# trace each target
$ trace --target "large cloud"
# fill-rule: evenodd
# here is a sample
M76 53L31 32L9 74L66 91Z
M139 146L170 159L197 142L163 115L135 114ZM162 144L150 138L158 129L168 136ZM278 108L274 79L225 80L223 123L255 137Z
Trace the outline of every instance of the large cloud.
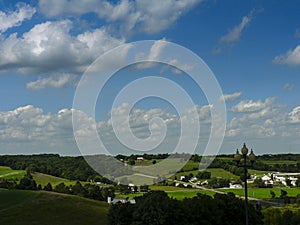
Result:
M158 0L152 1L135 0L137 1L121 0L114 4L105 0L97 1L99 0L91 0L87 1L73 0L69 1L65 0L39 0L39 7L42 13L49 17L80 15L92 12L96 13L100 17L111 23L116 22L121 24L121 30L124 32L139 32L154 33L159 32L168 28L172 25L184 14L193 8L198 3L202 0L166 0L162 1Z
M10 69L15 69L27 74L36 74L61 71L67 71L76 73L84 71L84 69L100 55L106 51L125 42L124 39L118 39L111 36L105 28L101 28L86 32L73 37L70 33L72 26L72 22L69 20L61 20L63 21L47 22L36 25L29 31L21 36L23 37L18 37L16 33L12 34L1 42L0 47L0 70L4 71Z

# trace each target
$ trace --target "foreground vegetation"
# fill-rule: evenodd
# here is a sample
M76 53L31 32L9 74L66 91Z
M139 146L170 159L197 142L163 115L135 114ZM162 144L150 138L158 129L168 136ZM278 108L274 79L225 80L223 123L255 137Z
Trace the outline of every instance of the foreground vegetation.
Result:
M92 225L107 224L107 216L109 208L108 204L106 203L87 199L76 196L65 195L54 193L17 190L1 190L0 191L0 224L19 225L54 225L81 225L85 224Z
M108 224L113 225L120 224L127 225L136 224L134 225L156 224L167 225L171 224L184 225L188 224L193 225L203 224L210 225L231 225L244 224L244 220L245 216L244 211L244 202L236 197L232 194L225 195L219 194L215 194L213 198L207 195L198 194L198 195L192 198L186 198L180 201L170 198L165 192L161 191L148 192L143 196L136 199L137 203L135 205L129 204L119 204L111 206L108 218ZM249 225L263 225L263 217L261 212L255 209L253 205L249 204Z

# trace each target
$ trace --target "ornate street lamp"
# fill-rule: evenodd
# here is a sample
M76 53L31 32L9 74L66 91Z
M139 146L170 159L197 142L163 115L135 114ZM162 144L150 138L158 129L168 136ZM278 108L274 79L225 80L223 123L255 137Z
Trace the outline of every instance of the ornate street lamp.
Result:
M248 225L248 197L247 178L248 169L247 162L247 157L250 161L252 167L254 162L255 162L256 158L255 153L254 155L252 148L250 153L248 156L248 147L247 149L245 142L241 150L242 155L240 154L238 148L237 150L235 156L234 154L234 159L239 167L241 159L243 158L244 163L240 166L243 167L244 169L244 173L245 191L245 219L246 225Z

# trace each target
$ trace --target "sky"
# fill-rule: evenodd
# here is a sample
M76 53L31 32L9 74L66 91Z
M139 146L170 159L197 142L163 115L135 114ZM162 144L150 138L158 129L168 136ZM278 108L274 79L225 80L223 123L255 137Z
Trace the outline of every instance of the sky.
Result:
M160 63L128 65L116 72L102 90L96 101L94 119L86 112L82 112L73 105L76 92L85 73L93 62L103 55L119 46L127 46L128 48L121 48L111 58L100 60L107 67L117 63L128 56L133 42L148 40L153 40L150 53L144 58L162 60L164 43L171 42L186 48L201 58L213 73L222 92L218 98L226 104L226 129L224 134L215 133L215 140L221 141L220 149L214 149L220 153L231 154L245 142L256 154L299 153L300 139L300 2L278 0L272 1L254 0L244 1L230 0L226 1L216 0L155 0L151 1L133 0L108 1L104 0L48 0L8 1L0 0L0 154L18 154L57 153L63 155L78 155L82 153L75 140L71 115L76 111L82 124L93 122L103 144L100 148L90 138L90 130L84 126L80 126L77 131L86 138L84 145L91 146L93 153L103 152L102 147L112 154L172 152L180 138L185 134L188 143L193 142L195 138L191 131L182 134L182 120L189 119L188 125L192 126L191 113L197 111L197 121L201 126L195 153L203 154L212 130L212 109L217 105L209 103L205 92L188 76L193 64L172 61L177 68ZM113 104L119 92L127 85L146 77L168 79L183 88L193 101L194 105L177 110L176 104L184 105L185 100L178 97L175 104L156 96L140 99L134 106L125 100L116 105ZM161 139L160 135L165 134L164 138L153 149L135 150L118 139L114 132L112 115L114 114L124 140L131 140L124 124L129 121L131 131L137 138L157 141ZM177 94L159 82L155 83L148 82L139 86L134 95L144 91L160 91L162 95ZM179 151L185 152L192 146L183 146Z

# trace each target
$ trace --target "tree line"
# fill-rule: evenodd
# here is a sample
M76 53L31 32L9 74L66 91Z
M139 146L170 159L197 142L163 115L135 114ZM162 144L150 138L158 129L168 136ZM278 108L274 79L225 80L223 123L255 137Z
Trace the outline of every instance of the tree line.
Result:
M10 189L31 190L37 190L52 191L54 192L80 196L81 197L88 198L101 201L106 201L108 197L115 198L115 188L112 186L105 187L101 187L97 185L89 183L82 185L80 181L78 181L73 185L67 185L63 182L53 187L51 183L49 183L43 187L41 184L37 184L30 173L27 169L27 173L23 176L18 183L14 180L8 180L4 179L0 180L0 188Z
M193 198L187 198L181 201L171 198L163 191L151 191L136 199L136 204L114 204L110 209L108 217L108 225L142 225L146 224L169 225L187 225L185 224L194 225L204 224L207 225L229 225L244 224L245 216L244 205L244 201L235 197L235 195L231 193L227 194L215 194L214 198L207 195L199 194ZM249 206L249 225L263 225L263 218L262 213L251 204Z

